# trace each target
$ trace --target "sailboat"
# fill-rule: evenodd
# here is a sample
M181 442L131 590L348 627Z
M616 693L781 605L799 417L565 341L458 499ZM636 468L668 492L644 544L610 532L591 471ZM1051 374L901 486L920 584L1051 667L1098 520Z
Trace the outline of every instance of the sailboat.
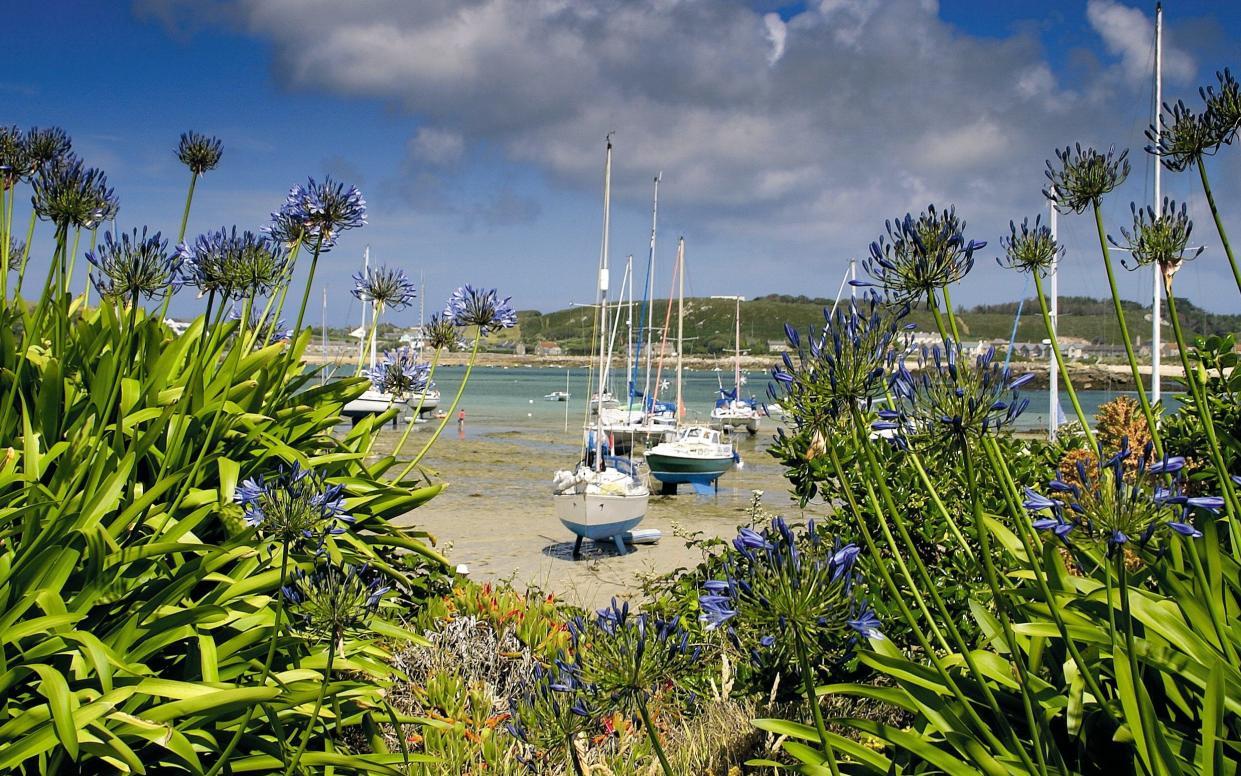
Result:
M730 297L717 296L712 298L736 301L735 325L736 337L734 360L734 388L729 390L720 385L719 396L711 414L712 420L723 428L735 430L743 428L751 435L757 434L760 421L760 412L755 401L742 399L740 393L743 382L740 365L741 346L740 337L740 304L744 297Z
M733 467L736 458L732 445L721 441L719 430L697 425L689 425L667 432L663 441L647 450L644 456L652 478L661 483L661 492L666 495L675 494L678 483L689 483L698 486L713 486L723 474ZM676 273L679 279L677 342L677 417L683 414L682 394L684 302L684 238L678 244Z
M632 461L612 456L606 444L601 413L593 418L593 427L586 436L582 460L571 470L558 470L553 477L553 497L555 512L562 524L577 536L573 556L578 557L584 539L600 542L612 541L621 555L626 553L626 541L658 539L658 532L642 532L645 536L635 536L633 531L646 515L650 492ZM599 380L597 395L604 395L608 360L608 328L607 307L612 145L610 134L607 139L604 176L603 231L598 275L597 296L600 331Z

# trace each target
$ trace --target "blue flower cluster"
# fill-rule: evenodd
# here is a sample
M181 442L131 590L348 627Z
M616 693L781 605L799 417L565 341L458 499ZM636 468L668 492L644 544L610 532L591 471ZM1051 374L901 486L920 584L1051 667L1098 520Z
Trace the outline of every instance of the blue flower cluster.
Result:
M385 358L372 369L366 369L362 372L371 382L373 389L402 400L412 394L420 393L428 388L430 373L430 364L420 360L417 353L408 347L402 347L393 352L385 352Z
M758 649L772 652L766 659L794 666L796 646L813 644L825 654L834 649L842 658L859 637L870 639L882 638L879 622L870 606L855 597L856 563L860 548L851 543L826 545L810 520L801 541L779 516L761 531L743 527L733 541L733 550L723 559L724 578L705 581L699 600L701 619L709 631L725 627L730 640L741 650L748 650L755 663L767 662Z
M964 352L960 345L948 340L941 351L938 345L922 349L916 375L903 364L890 379L894 406L878 411L879 419L872 425L875 430L894 432L901 443L908 443L910 437L916 435L955 445L1013 424L1028 405L1029 400L1021 397L1018 389L1033 377L1031 373L1013 378L1008 366L995 361L996 352L993 346L977 357L972 365L962 363Z
M238 299L250 295L259 296L268 294L286 280L291 267L289 254L283 246L267 237L248 231L240 232L235 227L213 231L200 235L191 243L182 243L176 247L181 260L181 284L195 286L203 294L214 294L222 299Z
M513 736L534 751L525 758L532 764L537 760L570 745L578 735L590 731L596 722L596 714L591 705L593 689L582 681L580 664L567 660L562 654L551 667L536 666L530 685L522 695L510 699L510 717L504 728Z
M911 304L922 300L931 305L935 290L961 280L973 268L975 252L986 246L985 242L966 239L963 233L966 223L957 217L954 206L940 212L930 204L927 210L916 218L910 213L897 220L885 222L886 234L870 244L868 257L863 260L863 267L875 282L851 280L854 286L881 286L896 304Z
M311 177L305 185L296 185L291 188L282 207L271 216L271 224L265 229L274 240L290 246L302 242L317 242L321 253L330 250L340 232L366 225L366 202L357 188L333 181L330 176L320 183Z
M1023 219L1019 229L1015 222L1010 221L1010 235L1006 238L1001 238L1001 245L1005 250L1005 257L997 257L997 262L1002 266L1020 271L1045 275L1052 269L1065 249L1059 245L1048 226L1041 224L1041 215L1036 217L1032 227L1027 219Z
M325 536L344 533L345 529L341 524L352 524L355 520L345 512L342 494L343 484L330 485L316 472L294 463L290 468L280 467L274 476L267 478L261 476L243 481L235 490L234 500L242 506L246 524L257 529L262 536L291 545L307 541L322 541Z
M140 235L136 228L131 234L123 233L118 241L111 232L107 232L99 245L85 254L86 259L97 271L92 271L88 277L104 299L121 300L137 303L138 297L161 298L174 292L179 282L179 273L182 261L179 252L168 252L168 242L157 232L150 236L144 226Z
M495 289L476 289L469 285L465 285L454 290L450 296L443 313L443 317L452 321L455 326L464 327L478 327L478 336L484 336L493 331L513 327L518 323L515 309L510 304L510 296L500 300Z
M379 307L385 309L401 310L409 306L416 296L416 289L403 270L379 266L353 274L354 286L351 293L360 300L373 302Z
M1130 171L1130 164L1127 159L1128 149L1116 155L1114 146L1105 155L1092 148L1083 149L1079 143L1075 148L1056 149L1058 166L1047 160L1045 173L1050 185L1042 193L1062 213L1080 213L1093 204L1098 204L1102 196L1112 191L1126 179Z
M1067 545L1102 546L1110 557L1131 541L1142 547L1148 545L1159 529L1166 527L1183 536L1197 538L1202 535L1191 522L1195 509L1217 514L1225 504L1219 496L1188 496L1183 492L1181 479L1185 462L1179 455L1152 462L1152 447L1149 443L1135 458L1126 438L1115 455L1105 458L1100 446L1097 466L1089 467L1079 461L1076 466L1076 482L1067 482L1061 477L1048 483L1049 496L1026 487L1024 506L1036 516L1031 523L1037 530L1050 532Z
M330 561L317 562L311 573L307 574L300 568L294 573L290 582L282 587L282 593L286 601L292 605L291 625L305 637L339 644L346 635L363 631L367 628L383 597L391 589L365 565L341 564Z
M885 386L884 375L907 345L901 334L913 327L901 328L899 322L910 310L907 305L891 310L873 290L862 303L852 300L834 312L824 309L826 324L819 333L808 333L805 342L795 329L786 324L785 330L791 349L797 353L797 363L786 353L782 354L782 363L771 370L773 381L768 387L768 395L791 412L798 426L820 430L828 423L850 414L855 407L867 412L873 401L883 395Z
M33 195L32 202L34 210L40 219L51 221L60 229L74 228L93 229L101 223L115 218L119 206L114 190L108 187L106 175L96 168L88 168L71 153L41 165L32 180Z

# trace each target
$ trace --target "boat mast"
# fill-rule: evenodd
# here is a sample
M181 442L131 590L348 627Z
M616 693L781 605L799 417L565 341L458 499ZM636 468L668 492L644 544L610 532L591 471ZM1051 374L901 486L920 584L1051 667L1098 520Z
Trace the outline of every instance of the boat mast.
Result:
M633 266L633 257L631 253L627 257L626 270L625 274L628 285L628 303L626 309L627 341L626 379L627 385L627 412L632 410L632 403L635 393L634 371L636 362L633 346L633 287L634 283ZM628 415L625 422L628 423Z
M323 367L321 371L321 384L325 384L327 379L327 356L328 352L327 345L327 329L326 325L327 303L327 290L325 286L323 290L321 320L321 356L323 360Z
M1049 440L1056 440L1059 420L1059 374L1056 354L1054 348L1049 348ZM1058 272L1059 254L1053 258L1050 274L1050 293L1051 297L1050 316L1053 337L1056 333L1058 320ZM1049 226L1053 243L1057 240L1058 234L1057 212L1053 203L1049 203Z
M1161 342L1161 268L1157 262L1152 264L1153 276L1151 362L1152 366L1151 383L1151 403L1158 403L1161 398L1160 354ZM1157 1L1155 11L1155 47L1154 51L1155 89L1152 126L1155 132L1154 143L1156 147L1160 144L1161 129L1159 120L1162 100L1162 4ZM1160 212L1161 202L1161 165L1158 159L1154 157L1154 206L1156 213Z
M743 298L737 295L736 300L735 325L735 346L734 369L734 384L735 394L734 401L740 402L741 369L740 371L740 304Z
M597 471L604 471L603 453L603 422L602 401L608 358L608 319L607 312L608 264L610 217L610 198L612 149L611 132L606 137L606 149L604 181L603 219L597 299L600 317L600 355L599 368L600 372L598 396L600 403L596 417L595 452L595 467Z
M684 238L680 237L678 241L677 258L678 280L679 285L678 292L677 354L677 374L676 415L678 422L684 417L684 409L682 387L683 363L683 333L684 311Z
M639 352L641 349L647 327L653 323L653 307L654 303L653 292L654 282L658 195L659 185L663 174L660 170L654 178L652 206L652 220L648 259L647 275L644 293L647 305L639 335ZM648 397L650 397L651 383L652 348L648 342L645 355L646 361L643 394L644 415L647 410ZM654 409L652 402L650 409Z
M367 313L367 299L361 299L361 321L359 342L358 371L360 372L364 362L366 349ZM364 248L364 277L368 276L369 268L369 244Z

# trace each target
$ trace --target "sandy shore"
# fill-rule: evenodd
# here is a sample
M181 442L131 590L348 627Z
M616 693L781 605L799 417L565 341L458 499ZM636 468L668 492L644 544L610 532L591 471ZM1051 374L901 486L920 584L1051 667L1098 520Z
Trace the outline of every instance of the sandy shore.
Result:
M652 496L643 528L658 528L664 536L657 544L637 546L626 556L618 556L614 547L585 542L581 559L572 558L573 536L554 517L550 485L554 468L567 468L576 458L576 451L555 435L468 427L462 436L451 424L426 458L449 487L438 497L403 518L403 523L431 532L450 561L468 566L472 580L510 580L520 587L536 586L586 607L600 607L614 595L639 596L639 577L693 566L702 558L698 550L686 547L685 535L732 537L746 518L753 490L764 490L763 506L792 518L802 515L789 496L780 466L765 452L771 430L739 442L744 466L722 477L717 495L698 496L686 487L675 497ZM376 449L391 449L398 432L384 430ZM420 446L434 430L427 425L418 427L410 437Z

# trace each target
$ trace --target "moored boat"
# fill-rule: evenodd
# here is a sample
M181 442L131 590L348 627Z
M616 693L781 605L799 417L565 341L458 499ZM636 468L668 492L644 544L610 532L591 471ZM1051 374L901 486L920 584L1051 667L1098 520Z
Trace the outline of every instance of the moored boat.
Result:
M736 455L732 445L721 441L720 431L702 426L687 426L678 430L666 440L646 451L645 460L652 478L662 484L663 493L675 492L677 484L714 485L724 473L731 469L736 461Z

